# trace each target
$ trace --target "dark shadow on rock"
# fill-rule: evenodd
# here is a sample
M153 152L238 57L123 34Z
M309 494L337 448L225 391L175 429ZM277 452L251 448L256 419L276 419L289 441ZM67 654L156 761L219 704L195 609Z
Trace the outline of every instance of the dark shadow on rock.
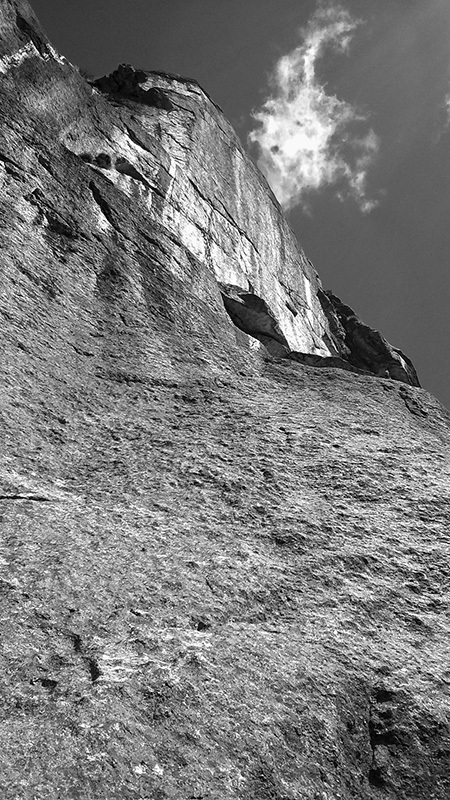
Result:
M152 87L146 90L140 85L147 80L147 73L142 70L135 70L131 65L125 64L121 64L118 68L107 76L96 79L92 84L103 93L107 95L130 99L149 106L168 111L173 110L173 105L167 94L162 90L156 87Z
M245 333L261 341L272 356L285 357L289 354L289 345L277 322L276 318L265 301L255 294L235 285L220 283L220 287L222 298L225 308L234 324Z
M358 369L368 371L375 375L388 378L415 386L420 387L418 376L410 359L400 350L392 346L379 332L362 322L350 307L345 304L335 295L330 291L319 290L318 298L327 317L332 332L339 350L345 359Z

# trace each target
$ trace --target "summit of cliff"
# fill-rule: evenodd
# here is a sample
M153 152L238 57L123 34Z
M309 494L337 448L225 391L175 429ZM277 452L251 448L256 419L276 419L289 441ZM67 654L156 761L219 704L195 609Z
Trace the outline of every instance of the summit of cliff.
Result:
M110 75L89 82L53 48L26 1L0 0L0 202L1 338L0 585L2 602L1 793L8 800L92 799L219 800L447 800L450 789L449 599L448 562L450 503L450 417L438 401L422 389L410 359L365 324L322 283L290 229L272 192L217 106L194 80L122 65Z

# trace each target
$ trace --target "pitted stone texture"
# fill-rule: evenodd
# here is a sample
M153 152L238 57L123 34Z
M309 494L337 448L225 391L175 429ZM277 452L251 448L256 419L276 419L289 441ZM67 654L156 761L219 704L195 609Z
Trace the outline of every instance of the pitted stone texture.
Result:
M272 301L247 282L226 290L240 308L243 331L233 325L225 311L214 271L162 221L172 180L178 179L171 155L142 128L137 100L104 100L63 60L50 57L41 31L42 54L16 21L17 9L30 25L36 25L27 4L0 0L0 37L9 61L2 61L0 172L1 369L0 462L0 628L3 661L0 673L0 796L6 800L193 800L377 800L447 800L450 795L449 607L448 562L450 501L450 419L440 404L417 387L337 369L336 356L316 370L318 354L293 351L289 361L250 352L255 333L285 346ZM346 332L336 316L328 329L347 358ZM302 274L304 298L314 297L314 275ZM145 106L145 114L174 112Z

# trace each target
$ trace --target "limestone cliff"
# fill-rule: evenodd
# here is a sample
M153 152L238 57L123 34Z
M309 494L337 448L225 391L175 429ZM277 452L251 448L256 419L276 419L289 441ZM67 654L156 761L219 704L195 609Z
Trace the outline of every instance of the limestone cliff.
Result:
M1 794L8 799L127 798L241 800L447 799L450 791L450 760L448 619L449 417L441 405L420 388L412 363L322 285L291 232L263 177L249 160L221 112L194 81L122 66L111 75L89 83L53 48L24 0L0 0L0 207L2 386L0 493L0 585L2 600Z

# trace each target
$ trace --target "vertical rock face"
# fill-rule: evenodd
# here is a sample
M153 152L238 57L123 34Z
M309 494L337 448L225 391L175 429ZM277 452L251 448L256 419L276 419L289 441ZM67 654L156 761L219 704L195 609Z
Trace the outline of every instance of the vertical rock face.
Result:
M106 136L94 131L90 113L76 120L65 134L64 141L68 147L96 166L105 157L108 177L122 193L138 197L150 218L160 223L179 239L188 251L208 269L221 283L234 285L268 302L291 349L330 355L335 348L331 340L328 321L317 298L318 276L300 249L263 177L244 153L236 135L218 107L212 102L196 82L178 77L141 71L123 65L110 76L97 80L94 85L113 103L120 107L121 131L108 129Z
M326 292L292 235L266 183L246 157L222 113L194 81L123 67L90 85L53 50L26 1L0 0L0 196L1 346L0 577L2 668L0 793L8 800L84 799L339 800L447 800L450 794L448 559L450 505L448 413L422 389L409 359L361 321L332 293Z

